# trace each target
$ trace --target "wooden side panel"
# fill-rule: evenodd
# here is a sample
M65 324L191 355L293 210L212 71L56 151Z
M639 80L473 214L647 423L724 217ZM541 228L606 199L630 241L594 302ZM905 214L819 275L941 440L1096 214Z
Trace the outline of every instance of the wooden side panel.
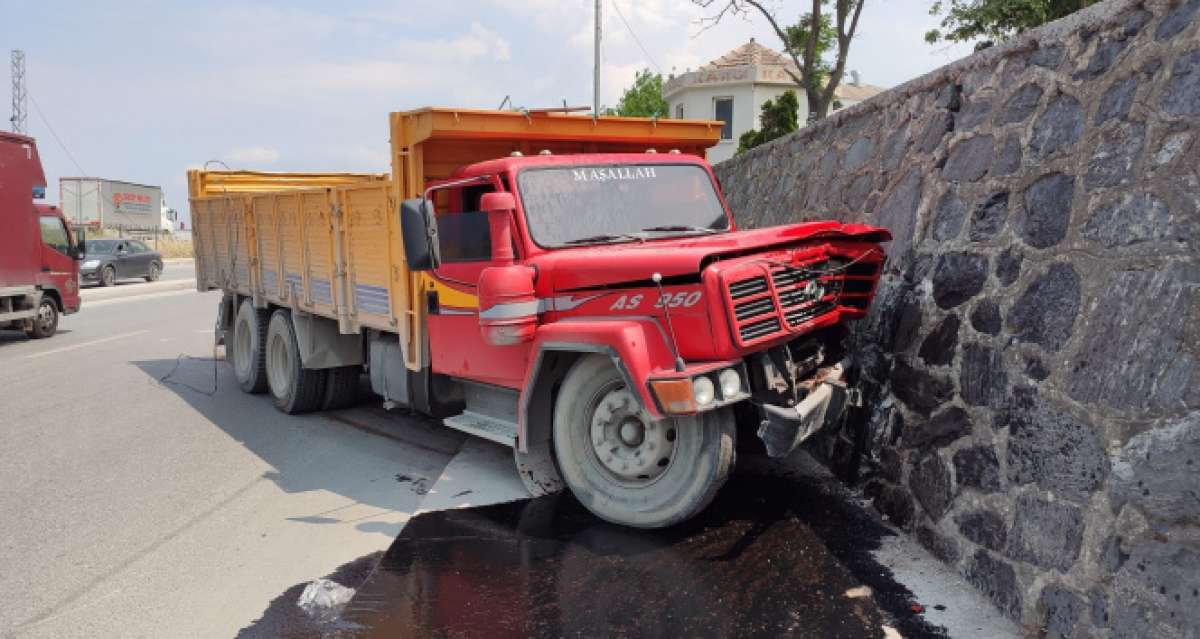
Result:
M402 312L402 307L397 304L391 266L392 257L389 218L391 211L389 185L367 187L351 187L340 190L344 229L344 253L347 264L347 296L350 306L350 316L355 322L370 326L394 330L396 312Z
M333 284L335 276L332 237L332 223L329 194L323 190L318 192L304 192L300 194L300 214L303 237L303 247L306 267L304 272L307 295L303 298L305 308L319 314L336 317L336 309Z
M281 299L283 277L280 265L280 247L277 218L275 208L276 198L269 195L259 195L252 198L251 202L256 234L256 248L258 257L259 293L268 301L278 303Z
M228 245L232 253L230 267L231 289L246 295L252 295L254 290L253 269L254 255L251 248L254 234L247 198L240 196L227 198L227 217L226 221L230 235Z
M305 297L303 247L300 211L300 195L295 193L275 195L276 216L278 223L278 238L280 255L279 270L282 281L281 301L293 303Z

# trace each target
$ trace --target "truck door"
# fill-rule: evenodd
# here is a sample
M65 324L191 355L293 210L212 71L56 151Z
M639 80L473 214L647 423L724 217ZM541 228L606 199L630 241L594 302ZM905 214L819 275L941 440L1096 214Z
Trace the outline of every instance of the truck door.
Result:
M76 260L71 255L73 238L61 218L56 215L39 215L39 225L42 243L41 252L41 265L38 282L43 288L51 288L59 292L65 308L73 310L78 308L78 280Z
M432 288L427 290L429 309L428 317L431 363L434 372L514 388L521 388L529 349L529 345L495 346L484 341L480 328L478 313L478 281L483 270L494 265L491 253L491 236L487 214L478 210L482 194L496 190L493 184L473 185L434 190L442 264L432 274Z

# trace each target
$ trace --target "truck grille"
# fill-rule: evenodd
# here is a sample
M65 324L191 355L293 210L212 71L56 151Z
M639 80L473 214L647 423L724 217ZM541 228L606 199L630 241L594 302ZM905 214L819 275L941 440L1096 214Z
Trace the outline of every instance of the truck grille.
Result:
M770 266L769 276L759 275L738 279L727 284L730 299L733 303L734 324L741 344L745 345L775 337L784 332L797 331L805 324L835 310L840 306L865 312L878 274L878 263L849 263L841 258L831 258L799 266Z

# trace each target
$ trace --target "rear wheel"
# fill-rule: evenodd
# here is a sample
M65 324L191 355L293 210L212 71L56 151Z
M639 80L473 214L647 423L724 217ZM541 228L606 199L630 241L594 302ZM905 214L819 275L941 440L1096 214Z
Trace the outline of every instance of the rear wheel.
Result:
M270 317L270 311L255 308L251 300L247 299L240 306L234 323L231 343L227 348L238 384L245 393L265 393L268 386L265 364L266 332Z
M99 282L102 287L110 287L114 285L116 281L115 268L111 265L103 268L100 275Z
M275 406L283 412L290 414L310 412L320 407L324 396L326 371L322 369L303 369L296 338L289 311L280 308L272 314L267 328L265 362L269 389Z
M160 279L162 270L162 265L156 262L150 264L146 277L145 278L147 282L153 282Z
M652 420L606 356L588 356L578 361L561 385L556 403L553 429L555 454L563 479L581 503L598 516L614 523L643 528L660 528L684 521L706 507L726 480L734 462L735 421L732 412L726 408L689 417Z
M362 371L362 366L355 365L328 369L323 401L321 406L321 410L335 410L349 407L355 404L358 398L359 383Z
M59 318L59 313L57 305L53 299L49 297L43 296L39 304L37 315L32 319L32 325L27 333L31 338L38 339L48 338L54 335L56 331Z

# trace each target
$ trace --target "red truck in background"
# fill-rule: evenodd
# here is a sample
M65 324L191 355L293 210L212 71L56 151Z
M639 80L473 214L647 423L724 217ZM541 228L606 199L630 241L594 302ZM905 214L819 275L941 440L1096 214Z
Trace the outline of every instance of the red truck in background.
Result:
M48 338L56 332L60 315L77 312L81 304L78 282L79 261L83 253L83 241L78 241L58 208L32 202L45 196L46 180L34 138L0 131L0 329L11 328L23 329L33 338Z

